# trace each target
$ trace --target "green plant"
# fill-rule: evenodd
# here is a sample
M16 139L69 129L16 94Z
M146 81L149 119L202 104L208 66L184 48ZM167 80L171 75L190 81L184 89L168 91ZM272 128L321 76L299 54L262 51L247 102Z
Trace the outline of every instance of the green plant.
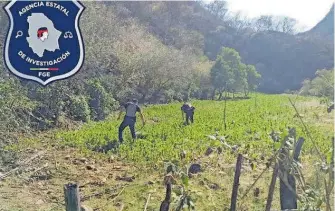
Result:
M69 108L70 115L75 119L73 120L87 122L90 120L90 110L87 100L84 96L75 96L71 98L71 102Z

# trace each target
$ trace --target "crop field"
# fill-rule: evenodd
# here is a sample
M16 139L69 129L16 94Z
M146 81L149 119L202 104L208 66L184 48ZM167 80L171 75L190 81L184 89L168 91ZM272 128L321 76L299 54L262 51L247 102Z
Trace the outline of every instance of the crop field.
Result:
M143 107L147 122L143 128L139 119L136 126L140 134L139 139L132 143L130 133L127 128L124 132L128 141L120 147L118 152L121 157L139 164L156 164L166 160L178 159L181 151L186 150L186 162L193 160L198 156L203 154L208 147L220 147L224 141L230 145L239 145L239 151L253 159L258 159L272 155L274 151L279 148L281 143L272 141L271 134L277 133L281 137L287 135L288 127L295 127L299 136L306 136L299 118L295 117L295 112L286 95L259 95L255 98L235 101L227 101L226 110L226 131L224 127L224 101L195 101L191 103L196 107L195 124L186 126L183 123L180 109L181 103ZM84 149L88 146L95 147L117 140L118 125L120 124L114 116L108 121L89 124L74 132L59 133L57 137L66 145L81 147ZM309 130L323 154L330 155L329 150L331 146L332 128L319 123L320 115L315 112L321 112L321 115L327 115L332 118L322 106L316 107L313 112L302 103L313 98L298 97L290 96L296 103L297 108L307 125ZM312 148L311 141L305 141L304 152L308 153Z
M184 126L180 108L182 103L174 103L163 105L142 106L147 124L142 128L140 118L136 124L139 138L132 143L129 129L124 130L125 143L105 153L96 152L92 150L116 141L120 121L116 121L116 114L111 116L106 121L89 123L76 130L70 131L56 131L48 141L44 138L21 140L20 145L10 147L16 151L28 148L50 151L43 161L56 164L45 167L51 175L49 180L28 183L14 178L7 181L0 193L5 196L13 194L22 196L18 202L9 197L0 204L6 204L3 210L36 210L36 206L41 210L64 210L62 185L72 180L82 184L81 194L85 199L83 203L97 210L105 211L114 210L144 210L144 205L147 204L147 211L159 210L160 203L165 198L165 188L163 181L167 166L172 163L179 173L174 175L175 181L172 193L171 210L176 210L183 191L187 192L196 210L229 210L237 153L241 154L246 158L243 162L238 195L238 210L264 210L273 168L266 170L266 166L276 150L278 150L284 137L288 134L288 127L295 127L298 137L305 137L305 142L300 156L306 187L313 189L314 197L302 197L306 204L317 204L321 199L324 190L322 186L326 173L321 172L318 163L320 159L314 146L313 141L322 155L330 162L332 153L333 115L326 112L326 106L319 103L321 99L288 95L275 95L253 94L250 99L226 100L226 129L224 125L224 115L225 101L191 101L195 108L194 124ZM193 163L201 164L201 173L189 178L185 177L188 167ZM272 208L279 211L279 179L277 179ZM23 183L25 188L18 192L13 186ZM291 98L302 119L296 115L294 107L289 103ZM245 194L259 176L258 181L246 196ZM307 127L311 137L307 135L301 120ZM297 192L302 195L302 189L298 185ZM128 181L119 181L122 177L130 179ZM210 147L214 151L206 154ZM235 148L234 153L228 146ZM321 206L322 210L325 206L324 201ZM300 209L303 204L299 201ZM37 165L42 165L41 160ZM36 205L37 200L41 205Z

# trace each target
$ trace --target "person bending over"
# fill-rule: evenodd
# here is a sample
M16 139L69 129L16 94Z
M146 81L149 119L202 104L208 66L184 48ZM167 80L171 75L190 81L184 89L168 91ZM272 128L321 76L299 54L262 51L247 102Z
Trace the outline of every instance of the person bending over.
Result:
M184 121L184 115L185 113L186 123L188 126L189 124L189 120L192 124L194 121L194 113L195 107L190 104L185 102L181 108L182 113L182 117Z
M130 130L133 140L137 139L136 138L135 126L136 120L136 113L139 111L143 126L145 125L145 121L144 116L142 112L140 107L139 107L137 99L133 99L132 101L128 101L123 107L124 107L126 113L122 122L119 127L119 142L122 143L123 143L123 130L128 126L129 126ZM119 120L123 111L122 106L119 114L118 119Z

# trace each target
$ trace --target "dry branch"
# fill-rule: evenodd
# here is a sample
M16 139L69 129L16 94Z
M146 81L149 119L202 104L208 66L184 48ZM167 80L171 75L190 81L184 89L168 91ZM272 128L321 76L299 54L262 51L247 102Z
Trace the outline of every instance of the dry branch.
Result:
M145 208L144 206L144 211L147 211L147 207L151 196L150 192L146 201Z
M0 181L7 177L18 170L19 169L24 165L27 164L36 158L44 154L45 152L46 151L41 151L43 152L40 152L34 155L28 159L25 160L18 163L19 165L19 166L2 175L0 175Z
M267 201L266 207L266 211L270 211L271 207L271 204L273 199L273 195L275 187L276 181L278 174L279 167L278 163L276 163L274 169L272 178L271 183L269 187L269 191Z
M230 209L231 211L235 211L236 210L236 206L238 193L239 181L241 170L243 158L244 157L240 154L239 154L237 159L235 171L234 181L232 193L231 200L231 205Z
M314 140L306 125L302 119L302 118L297 109L295 105L289 97L289 100L291 104L295 110L296 114L298 115L299 119L301 122L306 132L306 134L307 134L315 149L316 150L319 157L322 162L324 161L323 157Z

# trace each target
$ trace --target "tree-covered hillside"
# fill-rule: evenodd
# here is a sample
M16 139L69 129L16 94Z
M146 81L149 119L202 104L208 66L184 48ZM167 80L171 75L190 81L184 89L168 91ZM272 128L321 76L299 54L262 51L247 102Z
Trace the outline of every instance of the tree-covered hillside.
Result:
M333 41L334 39L334 4L333 4L330 10L324 18L316 25L311 29L309 31L302 33L305 34L306 36L310 36L312 35L322 37L324 40L325 38Z
M296 35L294 29L295 20L285 17L262 16L252 21L239 15L230 15L224 1L215 1L209 4L195 1L193 2L84 2L86 8L80 24L84 38L86 55L84 66L73 78L53 83L45 88L33 82L18 79L10 74L1 61L0 65L0 96L4 99L0 109L7 125L12 130L34 127L40 129L61 126L67 118L77 121L102 120L107 116L129 97L137 97L141 103L167 103L172 101L192 98L201 99L210 99L218 97L225 90L236 93L247 94L257 88L261 92L280 93L288 89L298 90L306 78L313 78L317 69L330 69L333 65L333 42L316 36L309 36L310 32ZM3 30L0 33L0 45L2 48L8 25L8 20L5 11L0 11L0 23ZM231 49L232 58L220 59L224 48ZM212 76L215 71L219 73L232 72L223 78ZM234 85L234 87L224 87L225 80ZM257 80L250 80L250 73L255 73ZM238 66L234 67L234 61L238 61ZM231 64L227 66L218 64Z
M155 34L163 43L179 48L186 46L196 49L195 52L203 52L211 61L215 59L222 46L233 48L239 52L244 62L256 65L258 71L263 75L259 90L264 92L273 93L278 93L283 92L288 89L293 90L300 89L302 81L306 78L312 78L317 69L333 67L333 32L332 28L334 23L331 12L310 32L294 35L294 28L295 20L285 17L262 16L258 19L254 20L250 20L240 16L239 14L235 16L229 16L226 12L224 1L215 1L209 6L202 6L197 2L128 2L122 3L128 10L131 16L138 18L143 23L148 26L149 31ZM332 32L331 39L324 39L323 35L328 35ZM319 32L319 36L311 36L312 32Z

